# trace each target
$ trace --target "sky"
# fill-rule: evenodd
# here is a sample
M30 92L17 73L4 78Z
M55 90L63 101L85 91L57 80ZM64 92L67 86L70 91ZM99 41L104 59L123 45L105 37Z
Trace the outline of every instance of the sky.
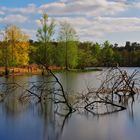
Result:
M140 0L0 0L0 30L2 31L8 25L16 25L20 27L25 33L29 34L31 39L36 40L36 34L37 30L40 25L39 20L44 10L48 14L49 20L54 19L57 26L59 26L59 23L63 21L69 22L75 29L79 38L79 40L84 41L89 41L102 43L106 40L109 40L112 44L117 43L120 45L124 45L126 41L136 42L140 42Z

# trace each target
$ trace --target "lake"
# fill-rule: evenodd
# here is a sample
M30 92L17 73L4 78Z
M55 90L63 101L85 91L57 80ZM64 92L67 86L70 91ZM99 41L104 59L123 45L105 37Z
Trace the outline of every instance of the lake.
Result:
M133 105L129 104L126 110L106 115L93 115L84 111L77 111L67 117L66 115L61 115L55 112L54 113L53 105L51 101L46 103L40 104L41 103L35 104L27 102L21 103L16 97L21 89L16 89L14 94L12 91L4 102L0 102L0 140L132 140L132 139L136 140L140 140L140 101L139 96L135 96L135 101ZM87 88L96 88L100 86L100 81L104 76L102 71L93 72L71 72L55 73L64 87L65 91L72 93L79 94L83 94L87 92ZM12 78L7 79L3 77L0 78L1 83L11 82L13 81L22 84L26 83L31 82L41 81L45 77L34 75L36 76L19 76ZM135 68L122 68L131 73ZM62 109L62 114L66 114L66 109Z

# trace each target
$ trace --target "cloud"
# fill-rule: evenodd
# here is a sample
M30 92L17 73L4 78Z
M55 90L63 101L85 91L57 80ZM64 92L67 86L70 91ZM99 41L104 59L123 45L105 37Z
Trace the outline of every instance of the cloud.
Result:
M140 2L133 2L132 5L132 7L137 8L139 9L140 7Z
M113 17L101 17L91 18L77 17L71 18L73 17L58 17L57 19L56 17L57 24L58 26L59 22L66 21L72 25L76 30L80 39L84 40L89 39L87 40L92 40L96 38L101 38L105 36L107 34L121 32L133 32L140 31L140 18L134 17L117 17L119 18Z
M35 14L38 10L35 4L29 4L25 7L19 8L15 8L1 7L2 12L3 11L9 13L18 14L16 13L25 14L33 14L34 13Z
M0 11L0 15L4 15L5 13L2 11Z
M55 2L42 5L39 8L39 12L45 11L50 15L68 15L72 15L90 16L94 16L111 15L116 14L116 13L124 11L128 8L128 5L125 3L121 1L121 3L119 0L119 2L103 0L70 0L60 0L59 2Z
M56 15L60 16L65 15L63 16L70 15L76 15L93 16L110 15L116 14L116 13L124 11L128 8L128 5L123 1L117 1L99 0L58 0L60 1L44 4L40 6L36 6L35 4L29 4L25 7L18 8L18 7L16 8L0 7L1 11L4 12L9 12L15 14L15 13L24 14L34 14L41 13L44 11L45 11L50 15Z
M10 23L14 24L19 23L23 23L29 19L25 16L21 15L17 14L19 15L8 15L2 18L2 16L0 19L0 23L12 24Z
M29 29L25 28L22 28L22 31L28 35L29 35L30 38L35 39L36 37L36 35L37 31L35 29L31 29L27 28Z

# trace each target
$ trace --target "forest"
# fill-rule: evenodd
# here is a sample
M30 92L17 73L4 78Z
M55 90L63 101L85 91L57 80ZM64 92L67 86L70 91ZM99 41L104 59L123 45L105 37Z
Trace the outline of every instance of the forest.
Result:
M127 41L125 45L126 46L118 46L118 44L112 44L108 41L106 41L102 44L90 42L89 41L85 42L78 42L77 40L76 45L77 46L68 45L68 49L69 53L68 60L69 61L75 60L75 63L69 62L69 68L78 68L83 69L87 67L101 67L99 66L108 67L117 65L124 67L139 67L140 65L140 44L136 42L130 43L132 42ZM53 53L52 56L52 65L60 66L65 67L65 55L66 51L65 49L65 45L60 45L60 42L51 42L52 47L54 55ZM39 42L31 40L30 41L31 50L29 54L30 62L31 63L37 63L35 58L36 54L36 50L39 45Z

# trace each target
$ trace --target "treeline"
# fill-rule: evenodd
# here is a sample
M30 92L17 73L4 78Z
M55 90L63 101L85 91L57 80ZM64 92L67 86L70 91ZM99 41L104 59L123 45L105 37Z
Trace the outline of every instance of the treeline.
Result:
M37 64L46 67L53 66L53 65L67 69L71 69L76 68L83 69L86 67L103 66L107 67L116 65L123 66L140 66L140 44L134 43L126 42L126 45L122 47L117 45L118 44L113 45L106 40L103 44L88 42L80 42L78 38L75 30L69 23L65 22L60 23L58 31L54 30L56 26L54 21L48 22L48 18L47 14L43 14L41 20L41 26L38 28L36 36L37 36L37 41L29 40L28 35L23 32L20 28L14 25L8 26L4 31L0 33L2 39L0 42L0 66L5 66L5 70L8 74L8 67L25 66L31 64ZM54 37L57 33L57 41L54 41Z
M70 42L69 43L71 47L72 48L69 47L67 48L69 52L68 53L68 58L66 58L66 52L65 43L64 42L60 44L59 42L52 42L51 44L52 48L51 61L52 59L51 65L62 66L60 67L65 67L66 64L66 59L68 59L67 61L71 61L69 63L69 68L80 68L82 69L86 67L92 67L96 66L101 67L99 66L108 67L118 65L124 67L139 67L140 65L140 44L136 42L132 43L128 42L127 41L125 46L118 46L118 44L116 44L112 45L109 41L106 41L102 44L90 42L78 42L78 41L74 43ZM36 41L30 40L30 54L29 52L30 59L30 63L37 63L36 60L36 51L40 43ZM76 43L76 46L73 46L73 44L75 45Z

